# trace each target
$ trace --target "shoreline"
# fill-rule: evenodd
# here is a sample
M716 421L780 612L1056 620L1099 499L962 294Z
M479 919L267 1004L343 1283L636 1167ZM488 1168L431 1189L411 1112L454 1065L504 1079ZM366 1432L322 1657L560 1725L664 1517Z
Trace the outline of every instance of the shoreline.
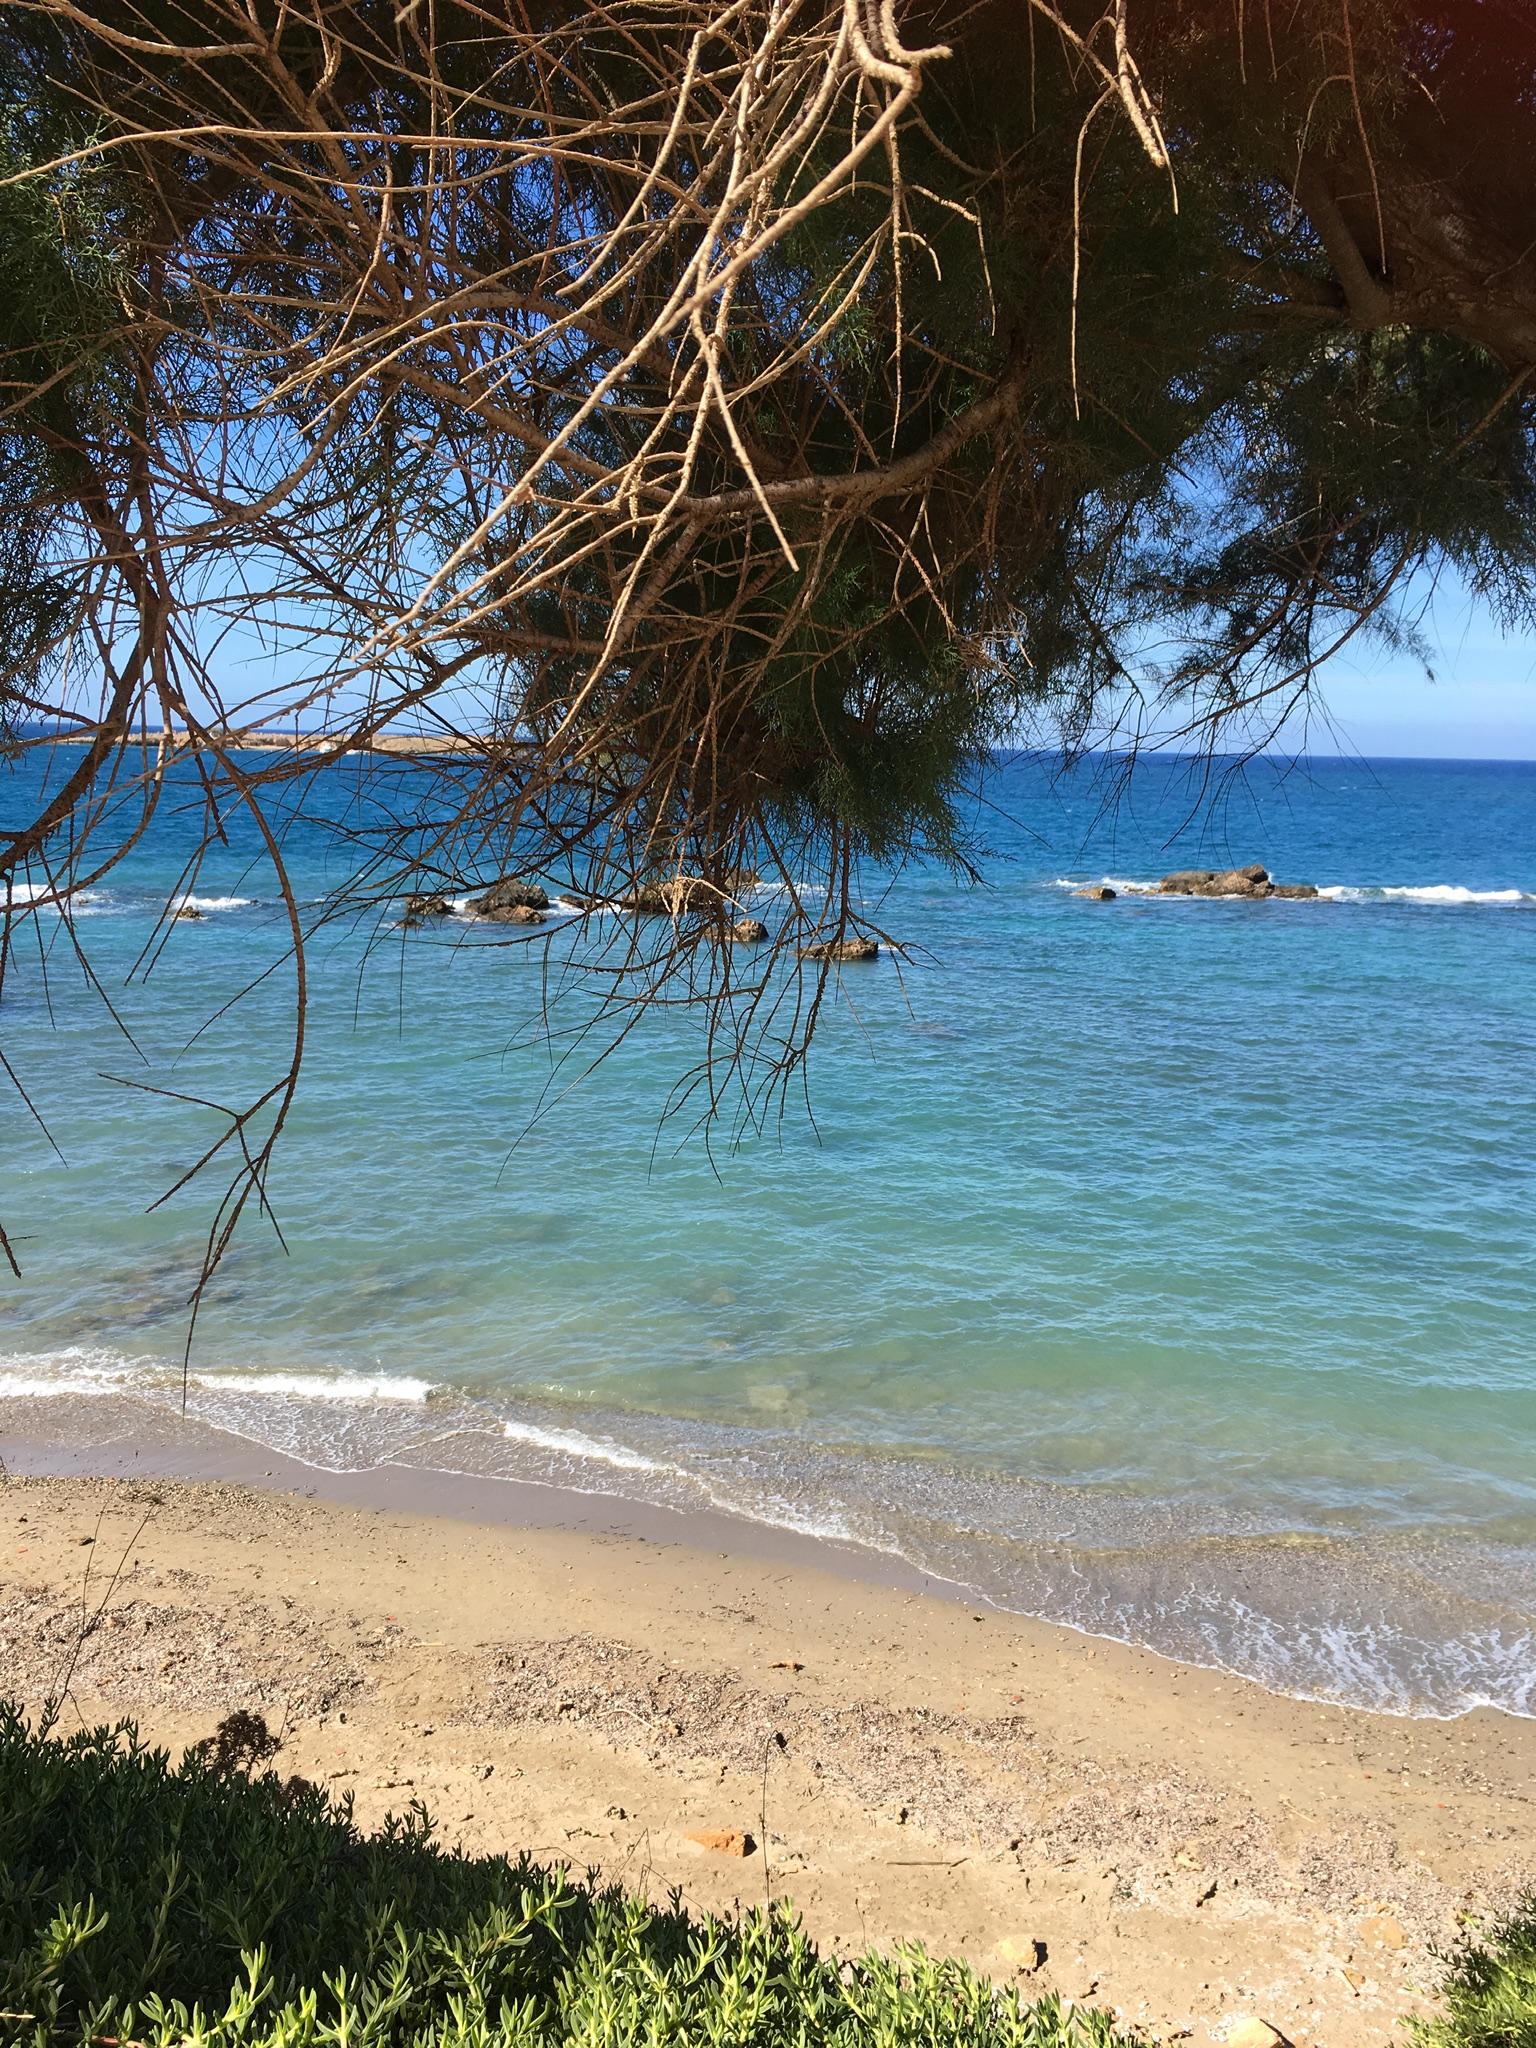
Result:
M1453 1530L1411 1535L1171 1516L1163 1501L1113 1497L1002 1472L882 1463L880 1453L784 1440L763 1427L686 1426L638 1411L546 1413L533 1403L502 1409L423 1381L403 1380L392 1398L342 1374L332 1403L319 1376L233 1374L227 1390L218 1373L197 1375L198 1408L183 1414L173 1400L126 1380L82 1378L85 1399L37 1382L0 1405L25 1470L40 1474L230 1480L353 1506L392 1507L484 1525L592 1530L825 1569L862 1583L929 1592L1160 1661L1253 1685L1280 1698L1447 1726L1485 1710L1536 1723L1536 1643L1528 1579L1489 1577L1505 1564Z
M926 1572L899 1554L825 1534L798 1531L721 1507L681 1507L531 1478L454 1472L388 1461L357 1470L320 1467L227 1429L189 1419L181 1425L182 1442L126 1436L95 1443L69 1444L23 1432L0 1432L7 1472L14 1478L235 1485L261 1492L369 1512L398 1511L455 1524L509 1530L556 1531L673 1546L765 1563L824 1570L857 1583L1000 1609L960 1583ZM1069 1624L1020 1615L1015 1620L1082 1635Z
M1382 2044L1434 1988L1434 1950L1456 1941L1462 1915L1495 1913L1535 1878L1536 1724L1483 1708L1442 1723L1288 1699L1247 1681L980 1604L890 1558L755 1524L499 1479L448 1490L419 1470L324 1474L235 1439L193 1475L142 1443L69 1447L7 1435L0 1520L0 1664L35 1705L85 1614L107 1595L72 1686L86 1719L135 1715L147 1737L175 1748L244 1706L285 1727L281 1767L354 1793L365 1823L422 1796L449 1838L473 1849L523 1848L661 1895L675 1883L699 1907L791 1896L815 1937L841 1954L914 1936L1035 1992L1101 2001L1158 2036L1218 2041L1239 2017L1261 2017L1298 2043ZM727 1859L690 1845L688 1834L713 1827L750 1833L753 1853Z

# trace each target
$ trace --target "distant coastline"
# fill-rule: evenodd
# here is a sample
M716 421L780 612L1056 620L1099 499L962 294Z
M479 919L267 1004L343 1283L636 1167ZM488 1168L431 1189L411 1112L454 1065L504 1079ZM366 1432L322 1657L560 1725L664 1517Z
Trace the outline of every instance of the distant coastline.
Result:
M260 728L243 729L211 728L203 734L192 734L182 729L142 729L128 735L129 743L182 750L208 745L230 750L276 752L301 749L338 758L346 755L372 753L402 756L434 755L475 755L492 743L491 736L379 734L359 738L315 732L286 733ZM49 732L32 735L34 743L86 746L94 735L85 733Z

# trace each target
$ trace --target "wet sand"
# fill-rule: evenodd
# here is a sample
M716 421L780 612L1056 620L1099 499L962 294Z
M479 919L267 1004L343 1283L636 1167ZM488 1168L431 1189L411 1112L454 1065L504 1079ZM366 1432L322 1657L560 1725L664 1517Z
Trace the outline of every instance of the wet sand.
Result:
M822 1944L845 1953L914 1936L1033 1989L1102 2003L1157 2037L1221 2041L1240 2018L1261 2017L1298 2043L1382 2043L1434 1989L1437 1951L1536 1877L1536 1724L1485 1711L1437 1724L1281 1699L1253 1685L981 1606L887 1558L737 1521L498 1481L454 1483L416 1471L321 1474L211 1432L153 1446L124 1439L73 1450L7 1437L0 1503L0 1671L6 1691L39 1701L75 1657L71 1715L137 1718L146 1735L177 1749L238 1707L259 1711L284 1735L278 1765L352 1794L365 1822L422 1799L447 1839L478 1851L520 1849L715 1910L788 1895ZM704 1829L748 1835L751 1853L724 1856L688 1841Z

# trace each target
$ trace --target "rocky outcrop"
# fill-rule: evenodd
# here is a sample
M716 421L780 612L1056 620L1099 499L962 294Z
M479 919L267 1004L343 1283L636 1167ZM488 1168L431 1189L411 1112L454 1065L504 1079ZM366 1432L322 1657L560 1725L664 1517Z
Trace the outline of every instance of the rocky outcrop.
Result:
M1275 884L1262 864L1249 865L1225 870L1184 870L1167 874L1156 886L1156 894L1265 899L1274 897L1298 900L1316 900L1320 893L1315 885L1298 883Z
M678 876L662 881L645 883L628 895L619 899L619 908L644 915L678 916L691 911L717 910L722 901L721 890L700 876Z
M486 914L494 921L526 926L540 926L547 921L547 911L532 905L518 904Z
M766 924L761 920L754 917L743 917L732 924L728 935L732 941L750 944L765 942L768 935Z
M870 937L856 936L838 940L824 941L800 948L800 958L811 961L839 963L872 960L877 957L880 949L878 941Z
M1112 887L1100 884L1087 886L1076 890L1074 894L1084 899L1096 901L1116 901L1117 891Z
M1272 893L1273 886L1267 870L1258 863L1226 870L1183 870L1167 874L1157 885L1157 893L1200 896L1265 897Z
M469 909L479 917L524 922L528 920L513 917L512 913L523 910L543 912L549 908L549 898L543 886L518 878L507 878L493 884L483 893L469 902Z
M404 905L404 916L406 924L416 924L431 918L445 917L451 914L452 906L448 896L437 893L414 893L406 897Z

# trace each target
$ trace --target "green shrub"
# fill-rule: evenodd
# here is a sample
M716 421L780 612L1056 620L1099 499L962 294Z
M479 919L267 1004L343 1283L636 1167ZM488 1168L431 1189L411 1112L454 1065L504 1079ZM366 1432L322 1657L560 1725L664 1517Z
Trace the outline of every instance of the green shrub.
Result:
M126 1724L58 1739L0 1704L0 2031L10 2043L123 2042L171 2048L554 2048L1022 2048L1116 2048L1107 2015L1064 2011L1053 1998L1028 2007L954 1961L934 1960L915 1947L845 1965L820 1957L788 1911L754 1912L735 1922L688 1916L675 1896L667 1910L524 1859L471 1858L438 1848L420 1804L370 1837L318 1788L236 1770L218 1749L172 1764Z
M1431 2019L1415 2023L1413 2030L1419 2048L1536 2048L1536 1899L1533 1895L1508 1919L1456 1958L1442 1991L1442 2011Z

